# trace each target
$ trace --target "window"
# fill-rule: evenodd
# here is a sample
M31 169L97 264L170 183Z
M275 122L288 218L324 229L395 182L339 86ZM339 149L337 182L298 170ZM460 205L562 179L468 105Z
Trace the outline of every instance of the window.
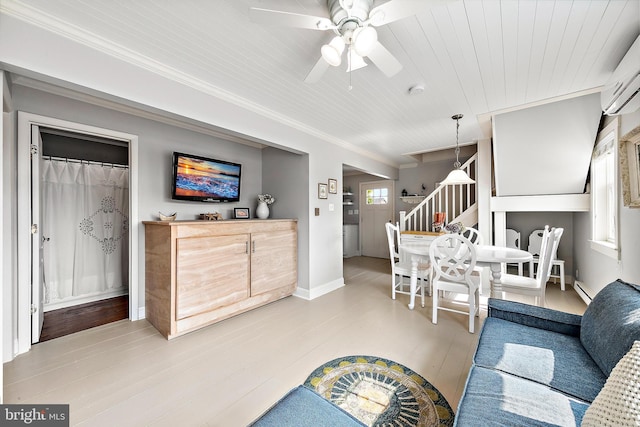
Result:
M388 188L375 188L373 189L366 189L366 205L383 205L388 203Z
M599 134L593 154L591 166L592 232L591 248L616 259L618 259L618 233L617 168L618 158L617 154L618 130L618 118L604 128Z

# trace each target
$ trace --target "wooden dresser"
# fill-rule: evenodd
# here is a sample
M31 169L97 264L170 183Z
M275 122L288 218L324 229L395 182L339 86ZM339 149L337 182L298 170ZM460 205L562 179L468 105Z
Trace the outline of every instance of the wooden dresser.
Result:
M285 297L291 295L297 287L297 221L289 219L277 220L182 221L143 221L145 228L145 285L146 289L145 310L147 320L169 339Z

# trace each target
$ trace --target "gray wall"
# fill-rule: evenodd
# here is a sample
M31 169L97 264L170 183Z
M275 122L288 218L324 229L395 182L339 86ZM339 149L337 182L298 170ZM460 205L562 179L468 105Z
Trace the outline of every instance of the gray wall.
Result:
M539 229L543 229L546 224L552 227L561 227L564 229L558 249L558 259L564 260L565 264L565 276L572 276L574 271L573 248L574 234L573 213L569 212L508 212L506 216L507 228L511 228L521 233L521 249L527 250L529 236L533 230Z
M623 207L621 183L619 180L619 214L620 260L616 260L591 249L589 241L591 237L591 213L574 213L574 266L579 272L578 280L582 282L588 295L592 297L607 284L618 278L640 285L640 208ZM622 136L640 125L640 110L634 113L620 116L620 122L619 135ZM608 117L607 122L612 119Z
M309 245L299 243L306 241L300 237L309 235L309 219L307 214L309 210L308 197L309 187L308 181L309 171L309 160L308 155L295 154L274 148L267 147L262 152L262 188L261 193L271 194L276 200L270 207L270 218L298 218L298 287L309 290ZM251 208L254 213L257 202Z
M138 117L79 102L21 86L14 86L13 95L16 109L36 114L138 135L139 149L139 212L140 220L157 220L159 211L164 213L177 212L179 220L198 218L200 213L216 211L222 213L224 218L232 218L233 208L254 205L257 194L262 190L262 154L260 149L228 141ZM241 200L237 203L201 203L171 200L172 154L174 150L207 157L212 157L242 164Z

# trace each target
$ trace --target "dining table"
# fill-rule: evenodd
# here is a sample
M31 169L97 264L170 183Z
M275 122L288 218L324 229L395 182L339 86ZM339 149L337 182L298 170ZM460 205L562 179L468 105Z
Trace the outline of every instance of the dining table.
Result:
M533 255L526 251L520 249L491 245L474 245L476 252L476 261L477 265L490 267L491 272L491 291L490 295L495 298L501 297L502 292L500 286L501 282L502 266L503 263L523 263L533 261ZM417 286L418 268L419 263L425 259L429 259L429 253L430 243L415 243L417 242L405 243L400 242L399 250L411 256L410 296L409 309L413 309L415 305L415 298Z

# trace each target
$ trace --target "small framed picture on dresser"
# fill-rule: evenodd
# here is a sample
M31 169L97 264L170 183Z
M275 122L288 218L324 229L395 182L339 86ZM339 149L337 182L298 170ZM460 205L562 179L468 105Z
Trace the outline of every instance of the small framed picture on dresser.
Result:
M249 219L250 217L250 209L248 208L234 208L234 218L237 219Z

